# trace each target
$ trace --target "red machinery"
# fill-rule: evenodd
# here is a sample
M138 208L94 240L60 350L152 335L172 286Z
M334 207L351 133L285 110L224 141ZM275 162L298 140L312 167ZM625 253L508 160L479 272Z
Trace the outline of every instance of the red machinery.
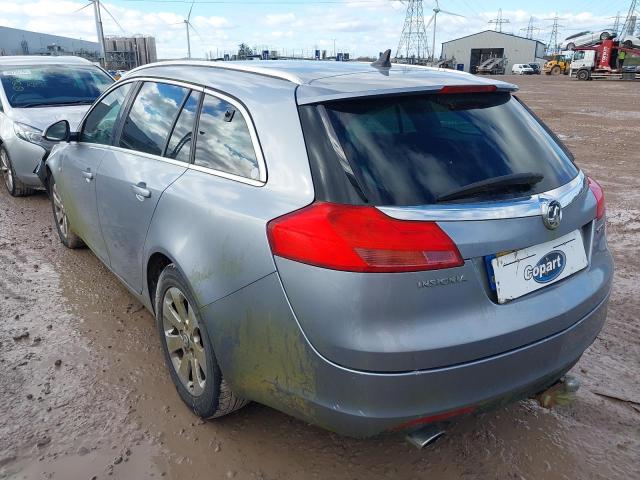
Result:
M595 64L593 67L594 71L609 72L617 69L616 62L619 51L623 51L631 55L640 56L640 49L636 48L628 48L620 45L612 39L602 41L599 45L584 47L576 47L574 51L595 51Z

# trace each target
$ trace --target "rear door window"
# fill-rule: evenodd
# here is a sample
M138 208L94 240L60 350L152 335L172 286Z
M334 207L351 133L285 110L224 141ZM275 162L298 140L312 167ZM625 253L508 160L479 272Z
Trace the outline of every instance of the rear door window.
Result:
M170 84L151 82L145 82L140 89L132 106L123 127L119 142L120 147L160 156L163 152L173 125L186 96L190 92L188 88Z
M184 105L177 120L168 143L165 155L168 158L184 162L189 162L192 142L192 134L200 97L198 92L192 91Z
M380 205L422 205L435 203L439 197L468 185L501 176L532 173L543 175L542 180L524 190L495 192L487 191L479 194L475 200L506 198L529 195L554 189L568 182L577 175L578 171L561 147L532 115L507 92L440 95L436 94L352 100L328 103L321 106L300 107L325 109L333 131L327 136L335 135L368 202ZM305 132L312 129L305 127L304 121L312 116L301 115ZM308 143L316 140L307 138L309 152L315 149Z
M211 95L205 95L199 120L194 163L199 166L255 180L259 179L259 166L247 123L241 111L232 104Z

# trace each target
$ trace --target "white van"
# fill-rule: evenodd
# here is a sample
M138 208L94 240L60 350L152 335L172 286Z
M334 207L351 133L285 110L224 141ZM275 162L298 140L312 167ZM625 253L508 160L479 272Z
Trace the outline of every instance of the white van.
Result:
M534 71L532 67L528 64L514 64L512 67L512 74L526 75L530 75L534 73Z

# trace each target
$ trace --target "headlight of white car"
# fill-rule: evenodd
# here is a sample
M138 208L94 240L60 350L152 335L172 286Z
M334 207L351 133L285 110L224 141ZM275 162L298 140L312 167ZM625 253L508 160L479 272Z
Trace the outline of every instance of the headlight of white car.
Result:
M41 130L26 124L17 122L14 122L14 131L17 136L21 139L28 142L38 145L44 148L48 151L52 148L52 143L46 140L42 135L43 132Z

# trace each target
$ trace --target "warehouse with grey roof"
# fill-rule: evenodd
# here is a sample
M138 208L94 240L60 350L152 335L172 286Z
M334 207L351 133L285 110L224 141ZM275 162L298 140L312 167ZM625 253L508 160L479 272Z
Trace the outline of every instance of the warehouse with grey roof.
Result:
M537 40L506 33L489 30L480 32L442 43L442 58L454 59L455 68L468 72L475 73L476 67L486 60L492 57L505 57L505 72L511 72L512 64L527 63L535 63L544 64L545 44Z

